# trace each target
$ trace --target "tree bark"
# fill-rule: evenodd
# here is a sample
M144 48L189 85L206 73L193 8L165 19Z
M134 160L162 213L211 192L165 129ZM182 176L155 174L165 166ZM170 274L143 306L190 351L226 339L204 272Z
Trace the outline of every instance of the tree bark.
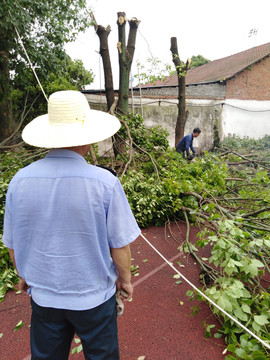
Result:
M126 36L125 32L126 20L126 14L123 12L118 12L118 18L117 22L118 26L118 44L117 44L119 60L119 89L118 110L126 115L128 112L129 82L130 72L134 54L135 48L136 37L137 31L140 21L133 17L129 22L130 28L127 46L126 44Z
M128 43L126 46L126 33L125 35L126 15L124 12L119 12L117 21L118 27L118 36L119 40L117 45L119 57L119 66L120 70L119 75L119 93L117 105L117 111L121 114L128 114L129 83L129 78L135 47L137 29L140 22L136 18L132 18L129 22L130 28ZM107 103L108 112L114 107L114 93L112 72L110 58L108 43L108 36L110 32L110 27L105 28L97 23L92 12L91 17L94 23L95 29L100 41L100 54L102 57L105 81L105 88ZM125 145L116 133L112 138L113 142L114 155L125 152Z
M130 28L127 46L126 44L126 33L125 29L126 25L126 14L123 12L117 12L118 20L117 18L118 30L118 45L117 43L119 62L119 94L117 106L118 112L122 114L128 114L129 85L129 80L130 72L134 54L135 48L136 37L137 31L140 21L133 17L129 22ZM125 144L116 133L115 138L115 155L125 152Z
M107 110L109 111L112 106L114 102L114 89L112 71L110 57L108 42L108 37L110 33L111 29L109 25L107 28L97 24L93 13L91 13L91 17L94 23L94 27L97 34L99 38L100 44L100 54L102 59L104 72L105 88L106 97L107 103Z
M108 37L111 30L110 26L107 26L107 28L97 24L96 20L93 13L91 13L91 17L94 23L94 27L97 34L99 38L100 44L100 54L102 58L104 74L105 85L105 92L108 112L112 113L111 109L112 109L115 100L113 80L112 70L111 65L109 49L108 42ZM117 149L115 143L115 136L112 136L112 141L114 154L116 158L117 153Z
M0 51L0 109L0 143L11 134L13 130L15 125L13 120L12 105L11 98L9 92L9 76L8 59L7 55L5 51Z
M171 50L178 77L178 114L175 129L175 148L179 142L184 135L184 130L187 117L188 113L186 110L186 104L185 106L186 100L185 87L186 83L185 80L186 72L189 67L189 60L186 64L181 61L178 53L177 38L173 37L171 39Z

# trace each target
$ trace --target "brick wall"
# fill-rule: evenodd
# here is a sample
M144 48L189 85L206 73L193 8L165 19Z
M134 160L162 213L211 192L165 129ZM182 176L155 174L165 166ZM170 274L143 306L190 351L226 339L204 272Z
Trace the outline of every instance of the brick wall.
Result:
M251 100L270 100L270 56L269 56L261 61L251 66L233 78L228 80L226 84L226 99Z

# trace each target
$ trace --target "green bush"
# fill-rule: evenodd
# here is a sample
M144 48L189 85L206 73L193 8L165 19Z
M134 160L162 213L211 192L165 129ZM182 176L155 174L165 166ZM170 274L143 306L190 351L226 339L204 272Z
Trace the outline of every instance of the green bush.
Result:
M137 165L137 169L129 171L122 179L123 186L136 219L141 227L147 227L151 225L163 225L169 219L173 219L176 217L182 217L182 206L194 208L198 208L197 201L192 197L183 195L189 191L199 193L206 189L217 195L221 192L225 185L224 179L228 173L225 164L211 154L207 154L204 158L198 158L190 163L183 159L182 156L173 150L169 150L155 159L158 173L156 173L153 165L150 160Z

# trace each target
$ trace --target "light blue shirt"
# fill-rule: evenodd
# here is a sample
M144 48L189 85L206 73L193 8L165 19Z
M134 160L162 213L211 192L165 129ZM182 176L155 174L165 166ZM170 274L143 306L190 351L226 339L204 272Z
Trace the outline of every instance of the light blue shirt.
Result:
M61 149L57 149L49 152L45 158L35 162L19 171L11 181L7 192L3 240L7 247L14 250L16 264L20 275L31 288L31 293L34 301L40 306L78 310L85 310L98 306L110 298L115 292L115 282L117 275L115 266L110 255L110 248L119 248L125 246L135 240L140 235L140 230L132 213L120 181L108 171L98 167L87 164L86 160L76 152Z

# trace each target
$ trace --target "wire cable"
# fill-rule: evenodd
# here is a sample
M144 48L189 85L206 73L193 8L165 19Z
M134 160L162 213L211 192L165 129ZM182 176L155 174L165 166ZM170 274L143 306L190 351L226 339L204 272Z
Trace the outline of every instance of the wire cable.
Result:
M25 54L28 62L33 72L38 83L45 98L48 103L48 99L42 86L34 68L26 50L20 35L18 31L16 26L14 24L14 28L18 38L19 42L22 47ZM8 9L10 17L12 18L12 16L9 10Z

